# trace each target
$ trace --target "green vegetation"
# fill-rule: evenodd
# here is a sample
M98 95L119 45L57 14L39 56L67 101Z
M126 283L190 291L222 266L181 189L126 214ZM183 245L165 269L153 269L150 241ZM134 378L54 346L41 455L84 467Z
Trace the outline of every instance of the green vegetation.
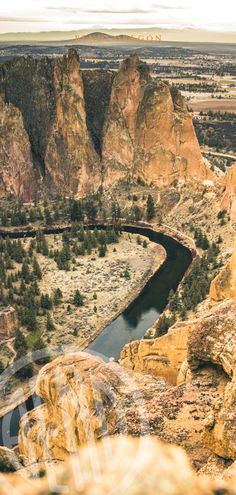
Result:
M173 316L167 317L165 314L159 318L158 322L156 327L155 338L160 337L166 334L171 326L173 326L176 321L175 317Z
M207 239L208 247L203 256L195 260L191 271L184 279L181 290L178 292L171 291L169 295L169 304L168 308L169 312L168 316L165 314L159 318L155 333L155 337L161 336L168 332L169 328L176 322L178 317L181 320L185 320L188 314L188 312L193 310L206 298L209 293L210 285L216 274L219 265L217 261L217 258L220 252L219 247L216 243L209 244ZM205 235L199 236L199 229L197 229L197 237L200 241L205 246Z
M79 290L76 290L76 291L73 298L73 304L78 307L80 307L84 305L84 299Z
M155 215L155 205L153 197L149 194L148 196L147 203L147 220L149 221L153 219Z
M78 257L90 254L96 254L101 257L106 256L108 245L115 245L119 243L120 229L116 226L102 230L95 229L92 231L74 224L71 231L65 231L59 241L60 248L52 243L42 232L38 232L35 238L27 241L4 239L0 238L0 303L5 306L11 305L16 309L19 321L23 331L17 331L14 345L16 353L15 361L25 358L24 366L16 372L16 376L23 380L33 375L33 367L30 361L31 351L35 352L45 348L45 344L42 335L47 331L49 335L55 328L52 314L52 310L64 303L61 289L57 287L52 294L40 291L40 282L43 278L41 263L42 257L55 260L59 270L73 270L77 262ZM85 304L84 299L80 292L76 291L70 302L79 307ZM41 365L47 361L48 357L40 356L35 363ZM0 375L4 370L4 364L0 361ZM72 312L72 306L68 307L68 312Z

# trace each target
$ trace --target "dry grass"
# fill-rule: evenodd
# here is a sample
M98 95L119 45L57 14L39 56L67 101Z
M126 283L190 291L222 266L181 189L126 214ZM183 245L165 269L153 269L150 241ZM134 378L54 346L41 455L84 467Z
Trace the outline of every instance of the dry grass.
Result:
M236 99L221 99L223 100L209 99L211 100L193 101L190 100L187 105L195 111L213 111L218 112L216 111L227 112L236 113Z

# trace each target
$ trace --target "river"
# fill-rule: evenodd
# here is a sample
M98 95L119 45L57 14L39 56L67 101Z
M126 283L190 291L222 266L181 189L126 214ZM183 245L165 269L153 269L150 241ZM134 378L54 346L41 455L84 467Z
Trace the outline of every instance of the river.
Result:
M101 355L106 359L110 357L118 359L123 346L133 340L137 340L142 338L147 330L156 320L166 307L170 290L176 290L179 284L183 278L192 261L192 254L190 250L172 238L160 233L158 233L147 227L126 226L122 229L129 233L134 233L146 236L150 240L162 245L165 249L167 254L166 260L159 270L154 274L140 294L119 317L114 320L94 341L85 351ZM4 445L11 448L17 444L17 436L20 418L27 410L31 410L40 403L39 398L33 396L14 410L0 419L0 445ZM35 233L28 232L26 233L15 233L10 235L11 238L22 238L35 236ZM64 229L47 229L46 233L51 234L62 233ZM96 228L102 228L102 226L96 226ZM5 233L2 237L6 237Z

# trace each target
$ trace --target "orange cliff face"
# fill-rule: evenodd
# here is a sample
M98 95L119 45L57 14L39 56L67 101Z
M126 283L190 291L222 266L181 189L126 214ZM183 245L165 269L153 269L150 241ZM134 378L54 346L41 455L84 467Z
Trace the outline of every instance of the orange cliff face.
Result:
M64 191L74 196L91 194L97 190L101 182L99 171L99 159L95 151L87 129L84 96L84 91L79 59L76 52L72 49L69 53L55 64L53 74L53 83L56 103L54 120L48 142L45 159L46 177L50 189L60 194Z
M30 143L26 132L24 126L23 120L20 111L11 104L6 104L0 96L0 122L1 126L0 139L0 197L12 195L25 201L30 201L35 197L36 187L36 177L34 171Z
M227 210L231 215L232 220L236 219L236 162L230 169L226 176L225 183L225 191L222 200L221 205L222 209Z
M235 239L234 249L232 257L230 261L221 271L218 275L213 281L211 285L210 292L210 297L212 304L217 303L222 301L228 299L236 297L236 241Z
M148 66L140 61L137 56L132 56L122 63L121 67L114 80L106 126L104 131L103 148L103 160L105 172L105 184L112 184L115 175L116 179L141 176L146 180L158 185L169 185L175 180L196 180L215 179L203 160L195 133L191 117L180 93L165 83L153 81L149 73Z
M57 59L44 58L36 61L30 57L15 59L0 66L0 91L6 103L14 106L19 122L17 133L14 125L8 127L8 133L2 133L2 151L7 147L7 152L1 152L2 167L0 173L0 195L10 194L27 199L34 198L37 187L36 176L45 192L50 195L66 195L80 197L97 192L100 186L109 187L124 179L141 177L149 183L166 186L177 180L185 181L190 180L202 181L215 178L203 160L190 116L180 93L163 82L152 80L148 66L133 55L123 62L115 77L111 71L81 71L79 59L76 50L70 49L67 56ZM19 167L20 161L25 163ZM8 145L11 140L13 146Z

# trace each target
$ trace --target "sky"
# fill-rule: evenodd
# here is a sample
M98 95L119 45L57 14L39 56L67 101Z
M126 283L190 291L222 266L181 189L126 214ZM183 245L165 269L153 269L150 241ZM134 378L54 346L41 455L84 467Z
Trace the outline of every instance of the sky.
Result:
M119 30L153 27L180 29L188 28L205 29L211 31L236 32L235 0L158 0L58 0L5 0L0 7L0 33L17 32L29 32L86 29L121 29Z

